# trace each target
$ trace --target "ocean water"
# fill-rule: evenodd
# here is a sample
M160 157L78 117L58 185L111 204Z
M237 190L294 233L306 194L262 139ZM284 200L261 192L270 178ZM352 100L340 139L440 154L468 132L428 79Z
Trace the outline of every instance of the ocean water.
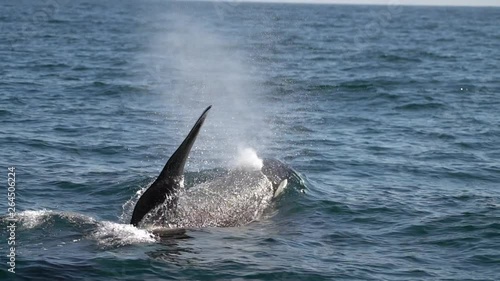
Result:
M499 8L488 8L263 4L160 1L9 1L0 5L0 155L2 187L1 197L0 280L498 280L500 276L500 49ZM302 176L302 184L290 187L279 201L258 220L242 227L190 229L159 237L128 224L136 195L153 181L204 108L213 105L188 162L186 180L188 186L211 171L256 159L238 152L250 147L261 157L275 157L292 166ZM8 272L8 167L15 167L16 241L15 274Z

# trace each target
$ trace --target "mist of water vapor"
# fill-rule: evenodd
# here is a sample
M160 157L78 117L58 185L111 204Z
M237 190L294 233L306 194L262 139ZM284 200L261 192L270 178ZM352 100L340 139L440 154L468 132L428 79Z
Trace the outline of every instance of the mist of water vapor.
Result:
M174 125L180 134L176 138L180 143L204 108L209 105L213 106L191 154L191 158L195 158L194 166L218 165L227 166L235 162L239 150L250 147L258 150L264 146L268 132L260 100L261 92L260 79L256 66L251 63L251 59L240 49L240 43L212 25L197 20L193 18L172 13L163 17L165 27L152 38L150 46L150 67L155 68L155 78L160 81L157 91L161 92L166 112L175 115L171 118L181 123L168 125L170 127ZM248 153L249 157L254 157Z

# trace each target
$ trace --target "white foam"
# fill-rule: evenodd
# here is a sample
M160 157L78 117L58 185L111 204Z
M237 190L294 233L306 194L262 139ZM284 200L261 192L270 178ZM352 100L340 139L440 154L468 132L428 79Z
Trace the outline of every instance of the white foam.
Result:
M259 158L255 150L251 148L242 148L244 149L239 149L238 154L238 156L236 160L236 165L237 167L247 169L252 171L256 171L260 170L263 166L263 159Z
M31 229L36 227L40 225L49 219L51 214L53 213L52 211L43 209L45 210L36 210L38 211L31 210L23 211L16 214L16 217L23 227L27 229Z
M43 209L44 210L28 210L20 212L16 214L16 218L23 228L32 229L37 227L45 223L51 219L55 216L58 216L65 219L71 223L77 223L81 222L90 223L95 223L95 219L91 217L84 215L76 213L70 212L62 212Z
M97 240L98 244L104 246L120 246L132 244L143 243L151 243L156 241L155 236L151 233L146 230L137 228L132 225L128 224L124 224L116 223L108 221L100 222L97 228L93 233L92 237Z
M151 243L157 241L154 235L146 230L137 228L129 224L116 223L108 221L98 222L92 217L72 212L61 212L43 209L44 210L29 210L20 212L16 214L17 221L23 228L32 229L45 223L55 216L58 216L73 223L95 223L95 230L91 233L91 238L95 239L99 245L106 246L118 246L141 243ZM73 240L73 242L80 241L79 240Z

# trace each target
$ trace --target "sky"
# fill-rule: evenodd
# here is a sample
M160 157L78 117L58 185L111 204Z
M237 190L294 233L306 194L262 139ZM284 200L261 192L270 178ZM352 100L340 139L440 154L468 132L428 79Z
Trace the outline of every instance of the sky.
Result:
M375 4L388 5L390 4L395 5L399 4L404 5L432 5L455 6L500 6L500 0L349 0L284 0L231 0L237 2L278 2L301 3L329 3L352 4Z

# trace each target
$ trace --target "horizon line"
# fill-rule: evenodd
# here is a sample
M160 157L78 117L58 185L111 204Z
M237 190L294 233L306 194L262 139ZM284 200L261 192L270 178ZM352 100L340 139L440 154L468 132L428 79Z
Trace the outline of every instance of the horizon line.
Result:
M433 3L396 3L399 1L394 1L386 0L387 3L376 3L358 2L352 3L345 1L338 1L338 2L319 0L306 1L302 0L228 0L175 0L177 1L200 2L223 2L235 4L240 3L268 3L279 4L277 3L286 4L296 4L329 5L340 5L373 6L404 6L427 7L472 7L470 8L478 7L485 8L489 7L494 8L500 8L500 3L496 5L494 4L465 4L457 3L459 4Z

